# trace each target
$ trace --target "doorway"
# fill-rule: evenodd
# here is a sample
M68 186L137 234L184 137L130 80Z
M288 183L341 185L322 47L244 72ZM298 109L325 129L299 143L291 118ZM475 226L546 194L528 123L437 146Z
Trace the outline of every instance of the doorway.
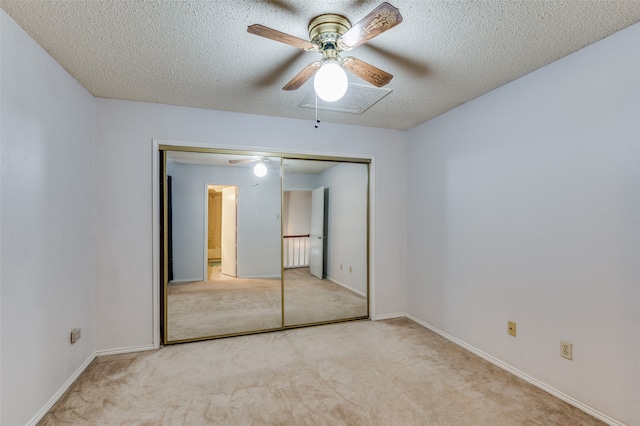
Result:
M222 274L232 277L237 277L237 186L207 184L205 208L205 228L206 234L205 239L206 243L205 250L205 281L211 280L215 276Z

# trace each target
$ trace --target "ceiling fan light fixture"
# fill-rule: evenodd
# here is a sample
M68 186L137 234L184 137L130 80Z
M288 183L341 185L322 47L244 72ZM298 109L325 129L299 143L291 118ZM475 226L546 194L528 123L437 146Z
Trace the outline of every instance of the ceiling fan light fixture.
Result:
M314 79L314 88L317 95L325 102L334 102L342 98L346 92L348 87L348 78L346 72L337 60L332 59L324 61L320 68L316 73Z
M264 177L267 173L267 168L263 162L261 161L257 163L254 168L254 174L258 177Z

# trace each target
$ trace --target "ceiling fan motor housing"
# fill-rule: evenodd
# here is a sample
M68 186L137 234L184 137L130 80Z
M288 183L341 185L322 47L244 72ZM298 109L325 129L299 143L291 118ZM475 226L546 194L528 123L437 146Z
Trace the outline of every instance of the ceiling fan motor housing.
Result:
M321 47L321 50L325 50L325 46L330 49L337 49L337 40L351 28L351 23L346 17L336 14L323 14L312 19L309 24L309 35L311 42Z

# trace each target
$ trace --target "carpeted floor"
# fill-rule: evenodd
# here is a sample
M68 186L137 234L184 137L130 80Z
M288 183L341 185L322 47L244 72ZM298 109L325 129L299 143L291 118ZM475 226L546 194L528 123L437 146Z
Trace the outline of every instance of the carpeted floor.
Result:
M177 284L170 284L168 288L168 340L172 341L261 330L273 329L282 327L281 283L280 279L240 279L221 275L219 266L211 268L209 281ZM367 317L366 298L326 279L321 280L311 275L308 268L285 270L285 322L287 326L331 321L348 318Z
M434 425L582 425L602 425L596 419L481 359L410 320L403 318L383 321L359 321L169 346L156 351L102 357L95 359L71 388L43 419L39 425Z

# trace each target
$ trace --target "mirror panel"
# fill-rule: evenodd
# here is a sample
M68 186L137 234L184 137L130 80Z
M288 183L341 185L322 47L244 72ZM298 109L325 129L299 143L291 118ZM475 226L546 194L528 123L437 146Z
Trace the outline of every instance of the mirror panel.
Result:
M281 159L277 157L255 157L244 155L175 151L166 151L166 173L170 180L171 205L166 205L168 262L165 292L164 342L169 343L282 328L281 241ZM254 170L259 163L266 167L266 175L259 178Z
M283 162L283 254L284 276L283 282L285 327L296 326L368 317L368 264L367 260L368 234L368 164L343 162L293 159L285 158Z

